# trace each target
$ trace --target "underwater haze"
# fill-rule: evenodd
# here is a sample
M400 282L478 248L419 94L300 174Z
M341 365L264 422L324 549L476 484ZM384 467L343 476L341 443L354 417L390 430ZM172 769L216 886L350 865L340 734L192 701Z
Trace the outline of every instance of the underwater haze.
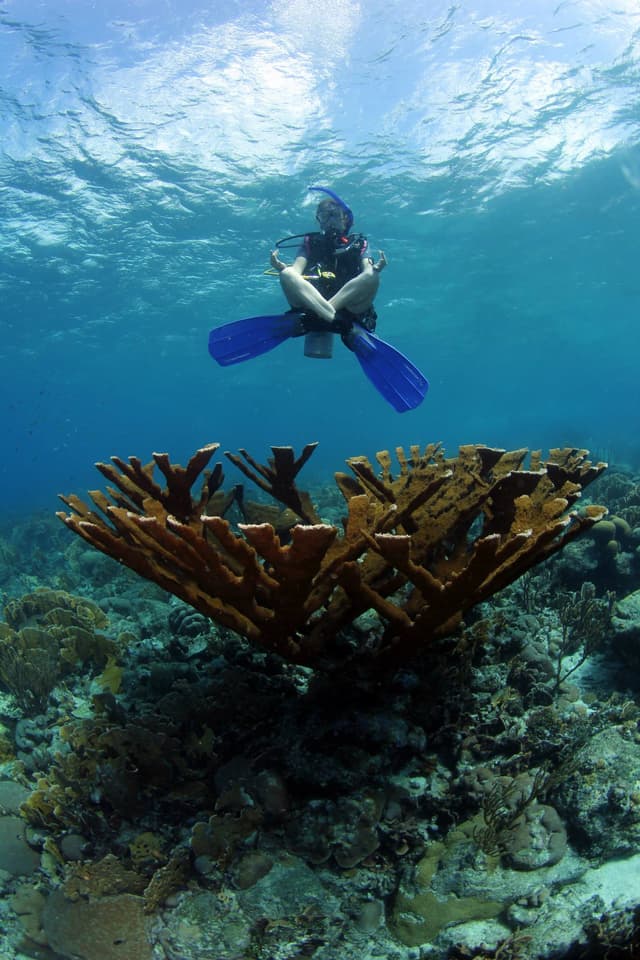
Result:
M342 468L344 457L441 439L452 453L459 443L481 442L497 446L588 446L599 455L639 464L640 10L636 0L426 2L422 0L324 0L323 4L133 0L0 0L0 406L3 421L2 506L7 515L57 506L56 496L97 486L93 461L166 450L179 463L209 440L264 460L271 446L321 441L305 480ZM430 391L419 409L399 416L365 379L354 357L338 343L331 361L305 359L300 339L244 364L222 369L207 355L208 330L241 317L282 312L285 303L277 280L265 274L275 240L314 228L312 183L334 189L355 211L355 228L389 259L377 298L378 334L410 357L430 380Z

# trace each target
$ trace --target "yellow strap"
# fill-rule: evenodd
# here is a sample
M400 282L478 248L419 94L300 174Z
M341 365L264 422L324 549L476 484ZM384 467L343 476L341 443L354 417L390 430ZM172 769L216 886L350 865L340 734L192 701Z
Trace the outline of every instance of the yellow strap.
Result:
M328 271L324 271L314 275L302 275L304 279L309 279L307 280L323 278L324 279L335 279L335 273ZM272 267L271 267L263 271L263 276L279 276L279 271Z

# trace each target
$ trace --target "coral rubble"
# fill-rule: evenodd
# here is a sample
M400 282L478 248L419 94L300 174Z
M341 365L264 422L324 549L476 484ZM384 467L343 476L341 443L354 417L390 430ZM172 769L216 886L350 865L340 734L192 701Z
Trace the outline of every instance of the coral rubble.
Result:
M394 476L389 452L377 453L378 473L364 456L347 461L353 475L336 474L336 481L349 511L341 536L336 526L320 522L309 495L298 490L294 479L315 448L310 443L296 460L290 448L275 448L268 466L260 465L247 454L227 456L252 480L300 517L302 522L290 530L291 542L285 546L270 523L240 523L236 533L229 521L206 510L223 483L221 464L206 474L196 497L190 492L219 445L213 443L198 450L185 467L172 465L167 454L156 454L145 467L137 457L96 466L115 486L89 494L98 513L75 496L61 497L72 512L58 516L86 541L187 602L199 612L292 662L316 666L331 665L363 651L336 652L335 637L368 610L374 610L385 625L375 645L367 647L366 658L372 664L403 660L423 650L433 638L450 634L458 627L465 612L502 589L602 518L605 508L591 505L579 513L572 509L584 488L606 468L590 462L584 449L554 449L545 461L535 452L525 469L526 450L504 451L477 445L461 446L457 457L447 459L438 444L396 451L400 470ZM163 488L153 477L157 467L167 480Z

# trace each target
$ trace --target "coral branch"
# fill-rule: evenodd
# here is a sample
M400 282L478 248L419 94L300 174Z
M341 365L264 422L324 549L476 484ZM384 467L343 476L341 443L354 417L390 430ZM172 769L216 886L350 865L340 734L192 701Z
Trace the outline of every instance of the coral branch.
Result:
M89 543L186 601L206 616L291 661L325 667L339 665L335 635L367 610L375 610L384 626L374 648L368 646L366 656L378 665L406 659L426 649L432 639L453 632L469 609L482 602L557 551L604 515L604 507L590 506L578 513L574 508L584 488L604 470L606 465L589 463L586 450L554 449L546 461L536 451L525 470L526 450L506 451L471 445L461 447L457 457L446 459L439 444L395 450L400 472L394 477L390 453L377 453L378 473L365 456L348 460L353 475L337 474L335 478L349 508L342 536L336 527L318 522L309 494L297 490L294 480L316 446L309 443L297 460L289 447L275 447L268 466L259 464L245 451L226 455L244 474L308 522L292 526L290 543L283 543L272 523L242 523L235 530L225 518L205 514L212 503L231 503L219 491L223 473L218 465L204 480L200 494L193 500L190 491L218 447L214 443L197 451L185 468L171 464L167 455L158 453L146 467L136 457L97 466L114 485L107 493L91 492L97 513L75 496L62 498L72 512L58 516ZM164 489L153 478L156 467L167 481Z
M206 503L223 481L222 469L220 465L209 475L205 475L201 495L195 503L191 496L191 488L209 462L220 445L216 443L198 449L189 461L186 468L172 465L166 453L154 453L152 462L144 466L137 457L130 457L128 464L117 457L112 457L112 464L96 463L98 470L122 492L126 499L119 504L129 509L132 503L138 510L142 510L146 499L159 502L167 512L186 520L202 512ZM166 478L167 484L163 490L153 479L154 466L159 468ZM111 495L116 499L118 494L110 490Z
M296 476L309 459L317 446L317 442L305 445L301 455L296 460L291 447L272 447L273 457L269 459L269 465L263 465L254 460L246 450L240 449L241 456L228 452L224 453L233 464L260 488L292 510L306 523L316 523L319 519L308 494L297 490L295 483Z

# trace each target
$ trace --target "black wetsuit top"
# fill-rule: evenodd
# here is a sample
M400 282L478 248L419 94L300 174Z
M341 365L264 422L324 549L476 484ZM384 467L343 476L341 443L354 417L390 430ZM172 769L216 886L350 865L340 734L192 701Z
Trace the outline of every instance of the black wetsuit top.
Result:
M347 236L328 235L318 232L305 235L302 243L296 252L296 258L303 256L306 260L305 277L322 295L325 299L329 299L350 280L362 272L362 261L366 256L368 245L367 238L360 234L351 234ZM377 314L372 304L363 314L355 314L343 307L339 312L338 332L345 333L355 321L372 333L376 328ZM316 318L313 329L318 329Z
M355 234L344 237L327 235L318 232L306 235L296 255L307 259L305 275L311 284L327 299L334 295L345 283L362 272L362 258L366 256L368 245L367 239L362 234Z

